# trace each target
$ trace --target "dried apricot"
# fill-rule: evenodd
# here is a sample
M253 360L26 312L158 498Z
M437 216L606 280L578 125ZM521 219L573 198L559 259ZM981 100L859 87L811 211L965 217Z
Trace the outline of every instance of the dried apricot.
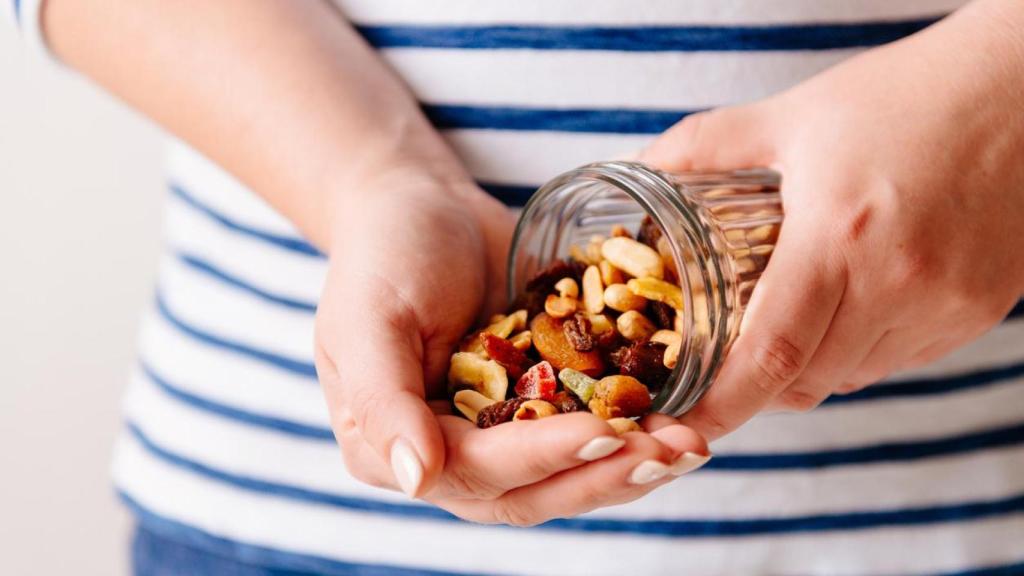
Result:
M600 354L594 351L584 352L576 350L566 336L562 326L562 322L541 312L532 320L530 328L532 333L534 346L542 359L546 360L556 369L571 368L592 376L599 376L605 367Z

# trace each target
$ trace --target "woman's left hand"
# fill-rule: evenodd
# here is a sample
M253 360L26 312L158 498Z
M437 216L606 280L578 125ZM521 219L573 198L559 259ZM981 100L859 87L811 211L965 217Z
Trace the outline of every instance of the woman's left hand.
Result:
M981 0L920 34L858 56L777 96L759 102L690 116L665 133L641 157L642 161L667 170L727 170L771 165L783 174L783 197L786 219L772 259L755 290L739 336L719 376L703 400L681 420L711 439L732 431L764 408L810 410L831 394L853 392L897 370L929 363L982 334L1003 318L1024 291L1024 53L1024 7L1018 3Z

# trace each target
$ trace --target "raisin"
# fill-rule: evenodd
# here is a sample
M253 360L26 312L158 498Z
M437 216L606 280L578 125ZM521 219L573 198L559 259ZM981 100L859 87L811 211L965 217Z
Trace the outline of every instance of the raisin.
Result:
M557 408L560 413L567 413L580 411L586 409L586 407L580 399L574 394L563 391L556 394L550 402Z
M566 260L556 260L550 265L533 276L527 283L525 287L527 292L539 292L545 295L554 291L554 285L563 278L568 277L573 279L579 284L582 279L582 275L587 265L579 262Z
M670 306L662 302L652 300L648 304L648 315L654 322L658 328L672 330L674 326L674 309Z
M526 400L522 398L512 398L488 406L479 411L477 418L476 425L480 428L488 428L503 423L511 421L515 413Z
M568 340L577 351L584 352L588 352L594 349L596 343L591 333L591 325L589 320L584 315L577 313L563 323L563 330Z
M671 375L671 370L665 367L663 361L666 345L648 341L641 343L637 343L629 347L621 355L621 360L619 364L619 370L621 375L631 376L644 383L655 386L659 386Z
M662 231L658 225L653 220L650 216L646 216L641 223L637 236L637 240L647 245L652 248L657 249L657 241L662 235Z
M481 333L479 337L483 346L489 357L500 365L504 367L510 380L518 380L524 373L530 364L530 360L508 340L489 333Z

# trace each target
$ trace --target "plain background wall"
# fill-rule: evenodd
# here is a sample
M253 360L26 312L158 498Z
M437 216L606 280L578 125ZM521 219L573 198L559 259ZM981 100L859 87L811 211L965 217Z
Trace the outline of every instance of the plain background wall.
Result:
M4 575L125 575L129 521L113 495L108 473L113 439L119 427L119 397L133 363L138 316L151 297L159 237L163 187L160 134L157 129L78 77L28 56L7 20L0 18L0 383L0 543Z

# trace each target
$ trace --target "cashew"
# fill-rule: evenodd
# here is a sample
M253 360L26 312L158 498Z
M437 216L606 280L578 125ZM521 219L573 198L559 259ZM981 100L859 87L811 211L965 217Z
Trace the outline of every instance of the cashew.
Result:
M684 308L684 303L682 291L678 286L664 281L653 278L635 278L628 281L627 286L632 293L650 300L658 301L666 304L677 310Z
M605 286L618 283L624 283L625 279L621 271L613 266L608 260L601 260L598 265L600 272L600 277Z
M670 330L659 330L649 338L653 342L657 342L666 345L666 349L663 356L663 364L668 368L674 368L677 362L681 347L682 339L682 335L678 332Z
M616 434L620 436L626 433L636 431L642 431L641 426L635 421L629 418L619 417L606 420L606 423L612 427L616 433Z
M645 277L664 278L664 267L661 256L653 249L648 246L630 238L622 237L607 239L601 246L601 255L616 267L637 278Z
M513 421L526 420L535 420L558 414L557 409L551 403L541 400L528 400L521 405L516 411L513 417Z
M651 321L638 311L632 310L624 313L617 318L617 329L624 337L631 341L644 340L648 339L656 331L656 327Z
M488 406L497 402L497 401L487 397L474 390L467 389L456 392L453 398L453 402L457 410L472 422L476 422L479 411Z
M603 298L606 305L614 310L621 312L626 312L632 310L639 310L644 308L646 304L646 299L636 295L624 284L614 284L607 287L604 292Z
M592 314L596 314L602 312L605 304L603 295L604 289L601 278L601 275L597 267L592 265L587 267L582 276L583 292L583 301L585 309Z
M575 313L577 309L577 300L573 298L557 296L552 294L547 296L544 306L545 312L551 317L560 319L565 318Z
M572 278L566 277L559 280L554 286L555 289L561 297L574 299L579 297L579 288L576 281Z
M469 388L478 392L486 397L497 401L504 400L508 386L508 378L504 368L492 360L488 360L477 354L470 352L459 352L452 355L448 377L449 386L453 390Z
M526 351L532 346L532 332L529 330L525 330L513 335L509 339L515 348L521 351Z
M488 325L496 324L506 319L508 317L504 314L499 314L495 314L490 317L488 321Z
M610 318L603 314L588 314L587 318L591 326L591 333L595 335L599 335L613 329L614 327Z

